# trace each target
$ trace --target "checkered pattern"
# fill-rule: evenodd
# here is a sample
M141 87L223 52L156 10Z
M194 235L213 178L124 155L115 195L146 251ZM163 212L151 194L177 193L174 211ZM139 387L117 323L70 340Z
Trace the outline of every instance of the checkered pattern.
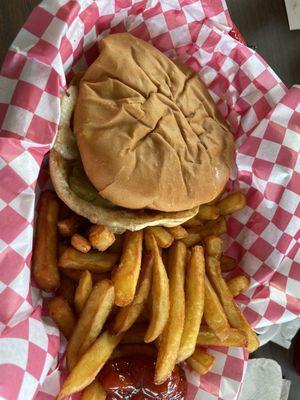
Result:
M246 47L231 21L224 0L207 1L187 0L114 0L46 0L33 11L10 48L2 68L0 82L0 226L0 331L0 398L8 400L27 399L53 400L61 383L61 361L65 343L60 342L57 330L48 317L41 314L42 300L39 292L30 282L30 268L35 198L50 180L46 169L40 166L53 141L59 118L59 98L73 74L86 68L98 55L97 40L110 33L127 31L151 43L170 57L179 59L197 71L209 90L220 111L229 123L236 140L236 169L229 184L230 188L239 188L247 194L247 208L229 218L229 234L227 238L227 253L237 258L241 266L251 277L251 288L238 299L249 321L255 326L260 327L293 319L300 314L299 283L299 204L300 170L298 157L300 125L300 87L287 89L266 63L253 51ZM241 349L228 348L212 349L217 361L212 371L200 379L197 374L188 371L189 391L188 399L235 399L239 393L248 355Z

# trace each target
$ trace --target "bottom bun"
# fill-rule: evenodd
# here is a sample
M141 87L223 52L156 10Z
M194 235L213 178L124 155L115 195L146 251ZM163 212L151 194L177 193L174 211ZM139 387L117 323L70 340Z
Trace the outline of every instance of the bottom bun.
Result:
M114 206L103 199L98 195L97 201L88 201L80 197L71 187L69 181L69 176L74 162L65 158L58 152L54 148L50 152L50 158L49 162L51 179L55 189L58 195L67 206L76 213L86 218L95 224L102 224L108 227L115 233L122 233L126 230L134 231L143 229L148 226L154 226L158 225L167 227L171 227L179 225L192 218L198 211L199 206L189 210L177 212L164 212L148 209L136 210L132 210Z

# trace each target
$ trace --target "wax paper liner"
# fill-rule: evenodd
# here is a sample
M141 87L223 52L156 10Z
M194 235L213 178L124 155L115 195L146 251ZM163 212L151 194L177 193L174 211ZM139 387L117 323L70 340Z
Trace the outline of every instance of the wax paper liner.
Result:
M48 0L35 8L16 38L4 61L0 83L0 223L0 329L0 399L54 399L59 389L61 374L59 369L65 342L50 319L41 315L42 297L30 280L30 270L35 202L39 192L50 181L46 168L39 169L43 159L53 143L59 117L59 99L73 73L85 69L97 56L97 40L110 33L127 31L153 44L171 58L178 58L198 72L235 136L236 146L236 169L230 182L231 188L240 188L247 196L247 208L228 219L227 253L237 258L240 266L251 278L250 289L238 298L246 316L254 327L261 327L294 319L300 314L299 285L300 276L298 239L299 235L299 195L300 188L298 159L300 123L300 87L295 86L288 90L268 65L254 52L239 41L240 37L237 31L233 34L231 21L224 1L135 0L95 1ZM189 390L188 399L236 399L239 393L247 358L246 351L233 348L210 348L216 359L214 369L200 379L196 373L188 372Z

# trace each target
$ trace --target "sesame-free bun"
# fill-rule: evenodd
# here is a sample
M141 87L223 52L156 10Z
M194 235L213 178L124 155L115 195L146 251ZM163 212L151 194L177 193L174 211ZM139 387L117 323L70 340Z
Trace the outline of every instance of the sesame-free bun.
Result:
M92 184L103 198L116 205L128 210L155 210L168 213L185 212L214 199L223 189L230 175L233 153L233 140L230 131L218 113L211 97L197 75L187 67L175 63L151 45L126 33L108 35L100 43L100 55L92 65L88 68L80 82L74 117L74 131L84 170Z

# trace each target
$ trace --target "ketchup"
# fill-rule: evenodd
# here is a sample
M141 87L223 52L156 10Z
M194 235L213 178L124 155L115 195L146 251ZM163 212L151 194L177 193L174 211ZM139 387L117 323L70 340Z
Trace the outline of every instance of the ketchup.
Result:
M151 399L162 400L184 400L187 389L187 384L184 372L181 367L176 366L167 381L160 385L155 385L154 381L155 359L150 357L140 356L130 356L117 358L110 360L105 366L101 372L99 378L102 386L107 392L106 400L147 400Z

